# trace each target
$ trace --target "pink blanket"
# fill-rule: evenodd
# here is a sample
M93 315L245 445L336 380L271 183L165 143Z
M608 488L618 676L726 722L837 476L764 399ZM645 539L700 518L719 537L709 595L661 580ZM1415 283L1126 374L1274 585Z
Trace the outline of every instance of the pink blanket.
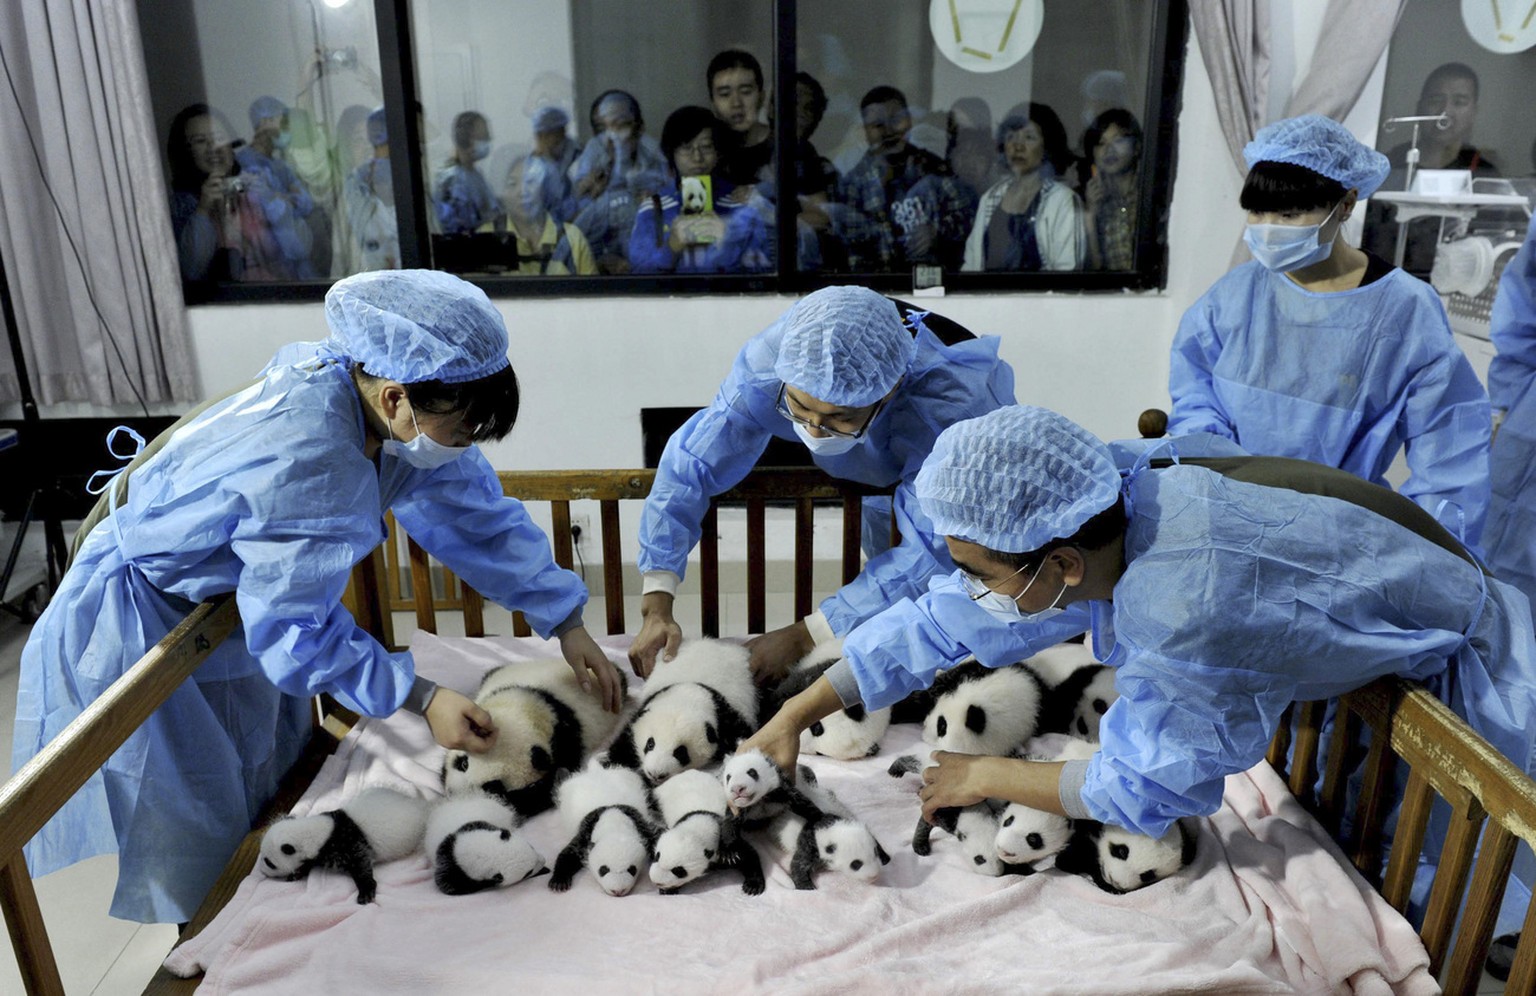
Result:
M1434 993L1426 953L1411 928L1348 866L1334 844L1265 765L1229 779L1222 810L1202 822L1196 862L1172 878L1123 897L1103 893L1087 880L1053 871L1028 877L984 878L968 870L947 834L935 831L932 857L920 858L909 847L917 812L916 779L887 776L889 758L921 748L916 726L892 726L878 757L854 762L807 758L821 780L870 825L894 859L874 886L822 873L813 893L793 889L785 856L763 849L768 891L754 898L742 894L739 877L725 871L666 897L646 883L626 898L608 898L585 871L567 894L553 894L542 877L499 891L454 898L437 892L424 854L380 866L378 902L359 907L349 879L322 871L294 884L250 876L211 926L174 949L164 964L179 976L206 972L201 991L216 993L356 992L590 992L985 993ZM405 715L361 723L324 768L295 812L329 809L371 783L413 787L426 798L438 794L439 752L419 718ZM557 656L556 647L535 639L442 639L418 633L412 644L421 673L471 694L484 670L510 660ZM551 864L564 842L553 812L531 820L525 833ZM627 637L599 641L620 662Z

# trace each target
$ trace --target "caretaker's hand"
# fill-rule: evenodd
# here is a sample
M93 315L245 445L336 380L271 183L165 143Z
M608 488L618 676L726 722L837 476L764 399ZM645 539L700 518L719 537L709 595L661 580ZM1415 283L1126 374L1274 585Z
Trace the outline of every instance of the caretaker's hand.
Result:
M577 626L563 633L560 639L562 653L584 689L594 695L608 712L617 714L622 706L623 678L583 626Z
M640 632L633 642L628 653L632 669L638 677L648 678L655 666L658 652L662 653L662 659L668 661L675 657L682 638L682 630L672 616L673 595L661 591L655 591L643 596L641 609L643 621Z
M942 808L970 806L990 797L987 786L992 763L1009 759L955 753L944 751L935 751L931 753L937 763L924 769L922 773L923 785L919 794L922 801L922 818L932 825L935 812Z
M762 728L737 747L738 752L753 749L760 749L778 765L788 779L794 780L799 750L800 733L817 721L843 708L843 704L829 680L823 675L804 691L790 698Z
M785 627L762 634L748 641L746 645L751 654L750 667L754 677L760 683L775 682L783 678L795 663L814 649L815 642L804 622L800 621Z
M497 730L490 714L463 694L439 685L425 710L425 717L436 741L445 748L466 750L472 753L483 753L491 749L497 738Z

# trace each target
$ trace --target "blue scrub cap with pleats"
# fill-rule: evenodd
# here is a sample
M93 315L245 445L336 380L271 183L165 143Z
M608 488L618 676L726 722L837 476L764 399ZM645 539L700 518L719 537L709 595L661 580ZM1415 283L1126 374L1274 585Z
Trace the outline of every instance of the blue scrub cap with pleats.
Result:
M332 333L326 345L363 366L364 372L408 384L431 380L457 384L481 379L509 367L508 338L503 318L481 289L453 275L433 270L384 270L360 273L336 282L325 296L325 314Z
M1347 189L1356 188L1361 199L1368 197L1378 189L1390 171L1390 163L1386 156L1361 142L1340 123L1324 116L1313 114L1282 120L1262 128L1244 149L1244 158L1250 168L1260 161L1287 163L1301 166L1338 182Z
M775 375L784 383L826 404L850 407L873 405L887 395L909 368L916 349L913 333L904 325L893 302L874 291L858 286L833 286L816 291L797 302L782 320L787 324L775 364Z

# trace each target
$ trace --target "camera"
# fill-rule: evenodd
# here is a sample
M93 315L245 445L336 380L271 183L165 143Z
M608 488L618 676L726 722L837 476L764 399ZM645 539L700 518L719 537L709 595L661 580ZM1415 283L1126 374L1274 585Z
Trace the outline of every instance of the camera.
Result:
M243 194L248 188L247 182L245 178L240 176L233 176L224 178L223 187L226 196L237 196Z

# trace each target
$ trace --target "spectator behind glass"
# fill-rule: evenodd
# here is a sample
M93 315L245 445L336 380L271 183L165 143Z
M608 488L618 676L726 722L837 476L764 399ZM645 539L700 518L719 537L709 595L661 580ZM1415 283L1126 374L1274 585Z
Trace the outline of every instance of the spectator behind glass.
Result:
M290 142L280 157L294 172L316 203L316 209L307 218L313 235L313 260L316 271L323 277L338 275L333 267L345 260L345 253L341 251L336 229L343 228L331 216L341 192L342 180L336 173L336 164L329 138L324 128L307 108L295 106L289 108L287 115Z
M548 183L555 188L556 198L548 205L552 213L561 224L571 220L576 212L576 200L568 172L574 164L578 152L576 144L566 131L571 117L559 106L545 105L534 113L532 124L534 141L533 155L542 159L554 168ZM510 169L506 187L511 187Z
M578 207L574 222L587 240L601 273L620 274L629 272L628 244L640 202L670 185L668 165L656 139L645 133L645 124L637 99L623 90L607 90L592 102L589 118L594 133L569 171Z
M640 205L629 245L629 260L634 273L700 273L755 272L771 269L771 207L755 192L742 204L731 196L732 186L718 174L718 149L726 128L710 109L690 106L674 111L663 127L661 146L672 165L674 184L668 189L645 199ZM704 182L687 184L688 211L683 210L684 186L689 179ZM701 202L712 198L712 206Z
M1144 134L1135 117L1127 110L1118 108L1102 112L1084 134L1083 147L1092 163L1090 176L1084 188L1088 268L1122 271L1134 269L1138 168Z
M709 63L706 79L710 99L715 112L729 131L722 136L718 172L733 185L754 184L768 177L773 156L772 131L760 118L765 102L764 76L758 60L749 53L735 48L718 53Z
M856 271L903 269L916 263L935 264L954 270L960 263L976 202L950 172L945 160L908 142L912 121L905 94L891 86L877 86L864 95L860 105L868 151L837 183L836 203L828 207L834 230L848 249L850 268Z
M966 97L956 101L947 116L946 127L947 138L946 159L952 172L976 199L1008 174L1002 162L993 133L991 111L986 101L978 97Z
M831 230L831 220L825 209L837 182L838 174L829 160L819 154L811 140L826 111L828 100L824 90L814 77L802 71L796 74L796 103L795 192L798 198L797 235L798 264L801 271L842 270L847 269L847 255Z
M1476 176L1499 176L1498 167L1470 142L1478 113L1479 81L1476 72L1466 64L1452 62L1436 67L1425 79L1416 108L1417 115L1446 115L1451 125L1442 131L1429 121L1419 128L1420 169L1447 169L1470 170ZM1401 266L1408 272L1428 280L1441 232L1441 218L1432 216L1416 219L1408 224L1406 251ZM1372 201L1368 206L1362 247L1394 263L1398 230L1393 211L1387 204ZM1388 190L1402 190L1405 184L1408 141L1386 151L1393 170L1383 187Z
M566 178L548 159L535 152L515 160L509 171L506 190L509 222L516 237L518 260L517 275L592 275L598 272L589 247L580 230L573 224L559 220L557 209L566 195Z
M1058 179L1058 170L1073 162L1063 126L1056 114L1047 105L1031 102L1024 113L1015 108L998 127L998 143L1010 174L983 194L965 250L964 271L1013 271L1066 270L1081 269L1086 257L1086 238L1082 207L1076 194Z
M505 232L506 216L501 203L475 164L489 156L491 148L491 135L487 121L478 111L463 111L455 117L452 127L454 151L434 178L432 188L436 217L444 235L465 234L485 230Z
M282 275L276 279L316 279L319 275L313 260L315 234L308 219L317 208L312 196L291 166L280 157L291 141L287 106L270 95L255 99L248 110L254 136L249 144L236 149L236 157L247 180L249 193L260 207L281 257L276 264Z
M223 114L200 102L184 108L171 122L167 140L167 156L172 182L171 213L183 281L190 283L288 279L281 268L282 257L263 217L259 203L252 198L233 147L233 131Z
M343 201L359 270L395 269L400 267L399 234L393 193L385 110L382 106L369 114L366 120L366 133L374 154L350 175L344 187Z

